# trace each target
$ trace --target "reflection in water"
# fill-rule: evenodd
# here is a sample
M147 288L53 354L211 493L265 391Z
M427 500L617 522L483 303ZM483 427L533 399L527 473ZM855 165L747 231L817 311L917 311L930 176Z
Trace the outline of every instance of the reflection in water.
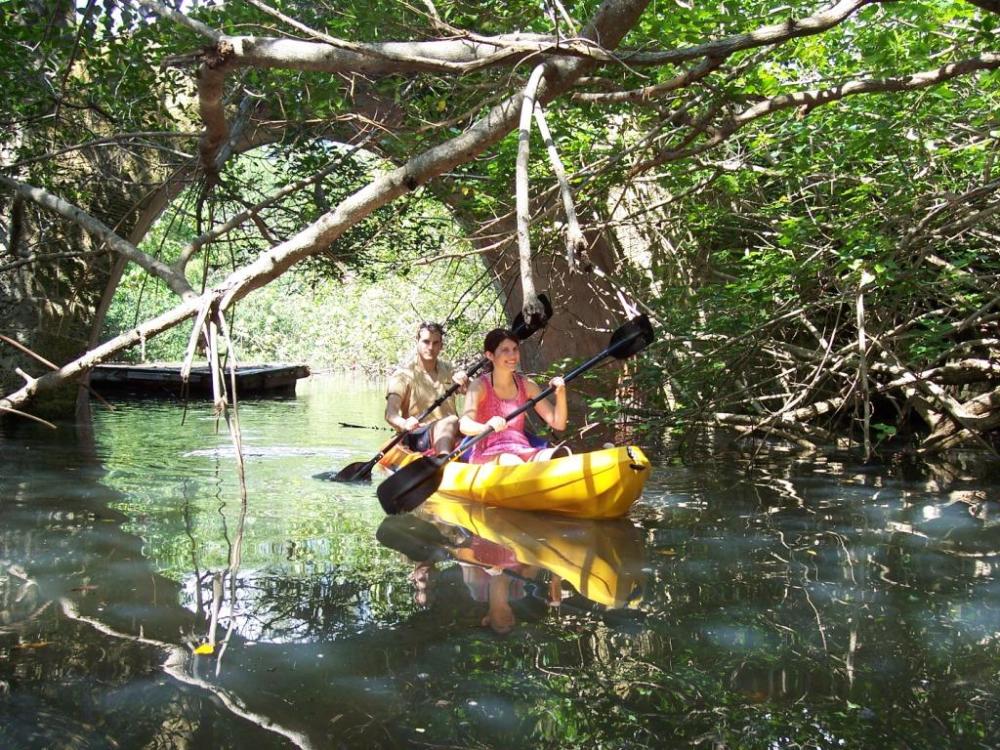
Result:
M387 547L374 541L388 534L371 485L356 486L314 481L312 474L374 455L385 434L339 426L368 423L383 405L381 389L354 386L302 392L297 400L242 404L248 502L244 514L229 440L206 415L169 404L135 403L95 415L94 443L78 444L72 428L54 436L27 429L2 438L0 457L0 747L425 747L987 747L1000 745L1000 484L976 463L947 472L907 465L857 466L846 458L758 458L756 464L656 465L643 496L623 522L583 523L436 501L408 520L428 536Z
M632 522L625 519L610 521L587 521L535 513L519 512L449 499L437 494L422 506L422 512L432 519L464 529L470 534L509 548L522 564L545 568L566 581L583 596L607 607L614 608L637 605L639 597L645 560L642 538Z
M415 590L415 601L422 606L428 606L439 565L456 562L472 601L486 605L480 624L501 635L513 631L520 610L537 619L550 608L589 613L637 605L641 597L641 580L643 564L642 541L635 527L626 521L586 521L484 506L436 494L422 506L420 515L387 516L376 533L379 542L404 554L415 566L410 576Z

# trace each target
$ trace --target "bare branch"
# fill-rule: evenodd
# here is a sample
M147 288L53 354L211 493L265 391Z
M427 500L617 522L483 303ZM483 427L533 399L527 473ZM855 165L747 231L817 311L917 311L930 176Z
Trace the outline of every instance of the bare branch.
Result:
M819 34L842 22L861 8L871 4L877 4L886 0L841 0L828 8L805 18L797 20L791 18L786 21L761 27L751 32L738 34L700 45L680 49L657 52L623 53L622 58L629 64L635 66L671 64L701 58L725 58L738 51L766 46L773 46L794 38Z
M809 109L834 102L853 95L911 91L927 88L958 77L982 71L1000 68L1000 54L984 53L977 57L946 65L936 69L898 78L857 81L829 89L805 91L777 96L756 104L729 119L716 129L712 135L697 146L676 148L665 151L654 158L637 164L631 171L632 175L663 164L702 153L722 143L750 122L782 110L799 107ZM695 126L696 132L708 128L704 117Z
M111 252L109 249L93 251L73 251L39 254L22 257L15 261L0 266L0 273L4 273L24 266L46 261L59 260L71 258L91 258Z
M206 173L210 187L218 180L218 170L216 156L228 137L228 129L223 102L224 84L226 77L226 70L222 62L207 60L199 70L198 81L198 99L200 115L205 126L199 142L199 152L202 170Z
M41 188L22 183L0 175L0 183L11 188L19 195L75 223L112 250L145 269L151 274L163 280L171 290L183 298L187 298L195 294L184 276L165 264L141 251L99 220L66 201Z
M724 61L723 57L708 57L691 69L674 77L668 81L634 90L604 93L574 93L571 98L575 101L606 104L628 102L633 103L646 102L668 92L684 88L700 80L713 71L719 68Z
M516 209L516 231L519 254L520 273L522 285L523 313L526 320L531 320L542 313L543 309L536 292L531 265L530 228L530 206L528 170L530 143L530 132L532 113L536 104L536 95L538 86L545 72L545 64L536 66L524 88L520 114L515 179Z
M567 264L571 270L581 269L587 271L591 270L592 264L587 255L587 243L580 226L573 200L572 194L562 161L548 127L542 108L536 104L534 109L535 121L549 157L551 167L556 178L563 205L566 222L565 242Z
M101 137L55 150L47 153L21 160L4 166L4 169L11 170L71 152L104 146L115 145L132 141L140 141L140 145L156 148L162 148L159 144L141 143L142 139L157 138L168 138L193 139L199 135L195 132L188 133L180 132L152 131L139 131L141 132L124 133ZM177 152L172 152L183 158L189 158L188 155Z
M217 41L221 36L219 32L196 20L155 0L135 0L138 5L159 16L179 24L213 41Z
M980 56L945 65L936 69L896 78L851 82L831 89L806 91L774 97L749 108L733 120L738 127L761 116L785 109L800 107L812 108L858 94L910 91L929 87L960 76L1000 67L1000 54L986 52Z

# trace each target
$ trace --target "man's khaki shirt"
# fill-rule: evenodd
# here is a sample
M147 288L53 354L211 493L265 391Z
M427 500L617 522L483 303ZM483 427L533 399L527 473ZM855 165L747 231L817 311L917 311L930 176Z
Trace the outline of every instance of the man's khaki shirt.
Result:
M397 395L401 398L400 414L405 418L411 416L417 417L453 384L453 368L448 362L438 359L436 374L428 373L420 363L419 359L415 358L406 365L395 370L389 378L387 390L387 398L391 395ZM427 421L439 419L446 416L457 416L454 394L433 411L426 419Z

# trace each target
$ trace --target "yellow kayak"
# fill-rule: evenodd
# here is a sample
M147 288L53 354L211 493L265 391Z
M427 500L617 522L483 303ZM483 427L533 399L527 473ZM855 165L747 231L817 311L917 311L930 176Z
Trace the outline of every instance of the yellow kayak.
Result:
M442 522L466 529L470 533L511 550L520 563L545 569L562 578L584 597L611 608L636 606L640 602L644 560L642 537L638 530L627 521L597 521L555 517L495 507L450 498L439 493L431 496L418 512L429 520Z
M635 446L610 448L543 461L507 466L492 464L470 464L453 461L445 466L438 493L471 500L488 505L530 511L543 511L587 519L607 519L622 517L640 495L650 471L650 463L641 449ZM379 462L391 470L401 468L420 456L397 446Z

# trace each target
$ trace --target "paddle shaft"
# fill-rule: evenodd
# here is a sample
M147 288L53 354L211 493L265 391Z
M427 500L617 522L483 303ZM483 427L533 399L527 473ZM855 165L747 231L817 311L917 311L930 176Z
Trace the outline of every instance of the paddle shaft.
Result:
M384 426L368 425L355 424L343 422L339 422L340 427L355 429L363 429L381 431L386 431L392 429Z

